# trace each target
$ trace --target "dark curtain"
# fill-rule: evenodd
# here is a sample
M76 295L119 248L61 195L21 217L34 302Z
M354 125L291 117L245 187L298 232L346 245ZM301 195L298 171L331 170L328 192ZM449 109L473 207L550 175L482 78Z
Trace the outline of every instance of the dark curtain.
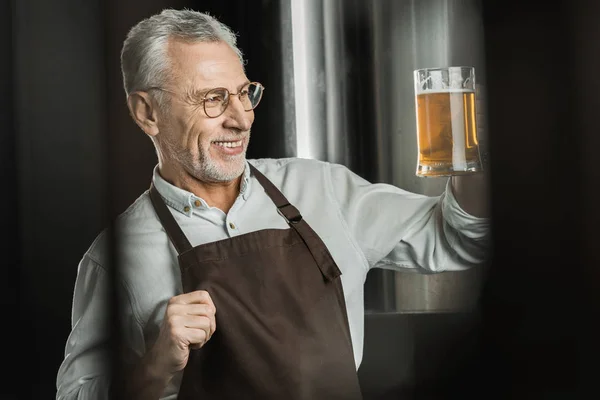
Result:
M482 295L483 324L482 345L476 370L483 398L584 398L585 389L593 390L592 371L600 371L594 364L599 354L593 315L598 315L598 298L600 257L594 249L599 241L600 214L594 193L600 185L600 175L595 165L600 133L594 120L598 112L600 52L599 39L600 1L529 2L504 0L484 2L489 103L490 147L492 187L493 252L490 276Z
M128 117L120 75L119 50L128 29L138 20L167 7L187 7L210 12L234 28L248 60L248 76L265 84L267 91L253 130L249 157L276 157L283 151L272 138L283 134L281 73L276 66L279 55L279 1L207 1L159 0L135 1L17 0L0 4L0 86L0 166L2 230L3 304L9 312L1 326L9 335L3 344L8 353L2 398L47 399L55 397L55 380L70 327L71 296L78 263L95 236L147 188L156 157L151 143ZM489 112L492 177L493 249L490 278L481 297L483 317L480 348L468 371L456 371L463 393L481 398L583 398L584 388L594 389L599 334L593 323L599 311L600 263L598 252L600 217L594 190L600 186L596 163L600 140L597 125L599 82L600 2L581 0L554 2L484 1Z

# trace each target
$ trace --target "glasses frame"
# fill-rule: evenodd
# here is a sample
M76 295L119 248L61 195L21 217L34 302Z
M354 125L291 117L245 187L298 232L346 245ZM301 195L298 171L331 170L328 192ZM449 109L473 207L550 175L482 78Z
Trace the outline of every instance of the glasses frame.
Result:
M203 109L207 117L212 118L217 118L221 116L227 109L230 103L230 98L233 96L237 96L241 103L241 96L243 89L253 84L261 88L261 95L257 103L251 108L243 111L248 112L254 110L258 105L262 99L265 88L260 82L249 82L243 86L242 90L236 93L231 93L228 89L223 87L219 87L213 88L207 91L205 96L198 100L202 103ZM206 103L207 95L216 90L224 90L227 94L226 100L221 112L215 116L210 116L206 109ZM149 87L144 91L157 90L181 96L181 94L161 87Z

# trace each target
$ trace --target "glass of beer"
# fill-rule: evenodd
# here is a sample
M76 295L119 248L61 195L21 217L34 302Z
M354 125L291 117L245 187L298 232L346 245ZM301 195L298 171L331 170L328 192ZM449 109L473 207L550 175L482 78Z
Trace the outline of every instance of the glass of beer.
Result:
M416 102L416 109L418 156L416 175L420 177L434 177L469 174L482 171L477 135L475 85L475 71L473 67L458 66L452 67L419 69L414 71L414 79Z

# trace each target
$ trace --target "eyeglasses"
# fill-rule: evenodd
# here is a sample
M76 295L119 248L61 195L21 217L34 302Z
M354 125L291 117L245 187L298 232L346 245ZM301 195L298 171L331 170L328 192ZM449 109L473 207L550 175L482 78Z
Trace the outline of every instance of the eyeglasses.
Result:
M262 97L264 90L264 86L257 82L250 82L243 87L238 93L231 93L227 88L215 88L208 91L202 98L194 99L194 102L201 103L207 116L211 118L216 118L223 114L228 107L231 96L237 96L244 107L244 111L250 111L257 107ZM178 93L159 87L151 87L146 90L159 90L174 94Z

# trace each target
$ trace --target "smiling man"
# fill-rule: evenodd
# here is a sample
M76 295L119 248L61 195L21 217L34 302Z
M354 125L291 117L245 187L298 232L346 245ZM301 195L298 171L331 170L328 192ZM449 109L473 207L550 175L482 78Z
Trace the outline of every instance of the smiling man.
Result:
M129 87L128 76L124 73L128 94L128 104L134 119L141 129L153 139L159 158L158 172L163 179L178 187L195 194L227 213L237 196L241 177L246 165L245 155L250 136L250 131L254 118L253 110L261 100L263 88L260 83L248 81L239 56L229 43L223 41L193 42L173 36L166 38L165 46L167 63L169 67L161 81L162 86L150 86L139 92L135 86ZM168 100L161 96L157 108L152 95L157 90L168 94ZM127 49L127 43L123 55L123 65L127 68ZM149 67L157 67L164 64L157 61Z
M116 233L117 266L111 264L106 232L102 232L86 252L79 265L72 308L72 328L57 379L57 399L110 399L111 393L108 293L110 271L116 275L116 291L122 330L124 376L120 376L129 399L247 399L326 400L362 398L356 372L362 360L364 307L362 286L371 267L431 273L464 270L485 260L488 229L482 176L451 177L442 196L430 197L411 193L390 185L369 183L341 165L296 158L245 160L255 109L262 98L264 87L246 77L242 55L229 28L208 15L188 10L166 10L133 26L126 39L122 50L122 69L128 107L135 122L154 143L158 159L149 188L118 219Z

